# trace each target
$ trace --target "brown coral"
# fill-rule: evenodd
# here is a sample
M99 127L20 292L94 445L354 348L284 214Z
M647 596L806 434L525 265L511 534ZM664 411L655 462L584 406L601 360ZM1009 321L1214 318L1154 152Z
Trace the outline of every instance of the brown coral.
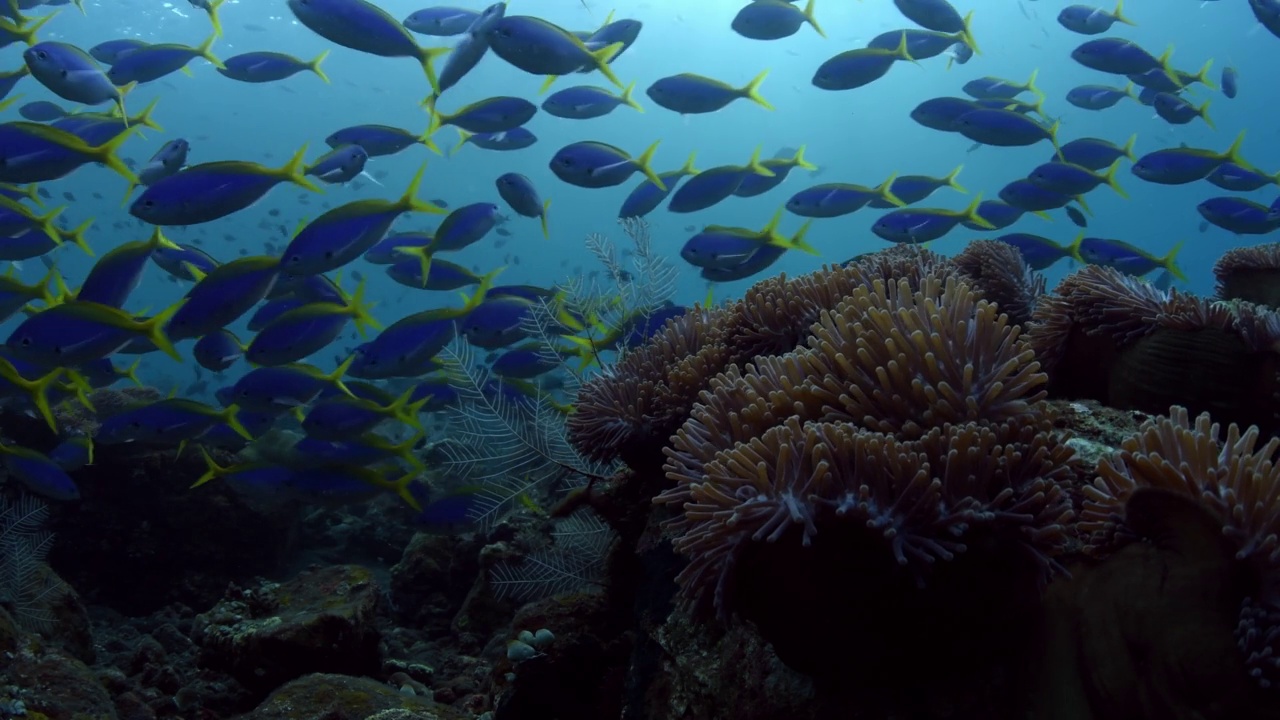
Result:
M1050 375L1049 394L1074 399L1093 399L1119 409L1135 409L1157 414L1172 404L1187 406L1193 412L1208 411L1244 424L1257 424L1270 433L1277 425L1273 397L1278 390L1276 346L1280 321L1272 312L1246 306L1234 307L1176 291L1166 293L1111 269L1091 266L1067 278L1053 293L1038 304L1029 336L1034 350Z
M1143 531L1131 516L1134 496L1146 490L1164 491L1192 500L1213 516L1223 536L1236 546L1236 559L1251 567L1254 591L1242 608L1237 638L1255 678L1266 687L1280 685L1280 465L1276 465L1280 439L1272 438L1259 447L1260 431L1256 426L1243 431L1233 423L1222 436L1220 425L1212 422L1208 414L1201 414L1192 422L1186 408L1172 407L1169 416L1146 422L1138 435L1124 442L1121 451L1099 463L1097 479L1086 489L1079 527L1088 536L1091 552L1104 555Z
M1280 307L1280 243L1230 249L1223 254L1215 264L1213 270L1217 283L1216 291L1219 298L1226 300L1241 300L1276 308Z

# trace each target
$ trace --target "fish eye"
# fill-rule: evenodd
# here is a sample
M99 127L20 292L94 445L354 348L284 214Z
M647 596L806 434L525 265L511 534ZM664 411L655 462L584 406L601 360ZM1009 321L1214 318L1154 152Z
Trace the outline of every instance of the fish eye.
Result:
M20 338L20 345L23 347L29 347L32 343L32 339L29 336Z

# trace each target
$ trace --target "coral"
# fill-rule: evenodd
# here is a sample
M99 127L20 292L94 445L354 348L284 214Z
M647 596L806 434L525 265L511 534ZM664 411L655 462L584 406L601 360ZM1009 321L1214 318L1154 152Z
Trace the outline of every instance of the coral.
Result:
M1164 491L1192 500L1211 514L1222 533L1235 547L1235 559L1248 565L1257 588L1242 609L1238 634L1239 645L1247 655L1253 676L1266 687L1280 686L1280 466L1276 465L1280 439L1272 438L1259 447L1260 432L1256 426L1243 431L1233 423L1223 434L1207 413L1192 420L1186 408L1172 407L1169 416L1146 422L1137 435L1123 443L1121 452L1103 459L1098 466L1098 478L1086 488L1079 529L1088 535L1088 550L1102 556L1130 539L1143 536L1142 526L1131 517L1133 499L1144 490Z
M1218 297L1225 300L1241 300L1275 308L1280 307L1280 242L1248 247L1235 248L1225 251L1212 268L1216 279L1216 292Z
M1038 303L1029 334L1031 344L1050 377L1049 393L1056 397L1097 400L1111 407L1157 413L1174 404L1185 406L1193 413L1208 412L1244 425L1257 424L1267 433L1277 428L1276 403L1278 358L1276 350L1280 334L1280 314L1244 303L1234 306L1175 291L1166 293L1109 268L1090 266L1065 279L1056 290Z

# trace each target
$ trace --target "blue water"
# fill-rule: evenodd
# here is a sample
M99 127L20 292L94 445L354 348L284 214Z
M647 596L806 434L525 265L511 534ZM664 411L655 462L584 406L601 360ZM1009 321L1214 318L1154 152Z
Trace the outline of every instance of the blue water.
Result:
M505 248L494 248L495 234L451 259L484 271L506 265L501 282L547 285L599 268L584 250L584 236L600 231L625 241L615 213L640 176L616 188L589 191L559 182L546 166L551 154L567 143L589 139L611 143L636 154L658 139L657 171L675 169L695 150L700 168L745 161L758 146L766 158L783 146L806 146L806 157L825 171L818 180L797 169L783 185L761 198L731 199L699 214L674 215L661 208L649 216L657 250L682 267L676 302L690 303L706 297L707 285L678 256L690 225L725 224L761 228L791 194L814 182L879 183L894 172L943 176L963 162L962 185L987 198L1052 155L1048 143L1026 148L985 147L969 153L969 139L926 129L908 119L911 108L932 96L957 95L965 82L988 74L1021 81L1037 68L1048 114L1062 119L1061 141L1092 134L1121 144L1136 131L1138 154L1183 143L1222 151L1240 130L1249 130L1243 154L1264 171L1280 167L1272 72L1280 40L1259 27L1244 1L1130 0L1124 11L1138 27L1117 26L1109 33L1136 41L1155 54L1174 44L1173 65L1192 72L1213 58L1215 83L1226 64L1240 72L1241 94L1235 101L1196 85L1189 96L1197 105L1208 98L1216 132L1199 121L1170 127L1150 109L1127 99L1108 111L1090 112L1071 107L1063 97L1075 84L1124 83L1074 64L1068 54L1087 38L1065 30L1054 20L1065 0L958 1L960 11L975 10L972 32L983 53L948 71L945 57L895 66L885 78L857 90L828 93L809 84L815 68L831 55L861 46L881 31L912 26L887 0L817 0L817 17L829 36L824 41L806 25L793 37L768 43L741 38L729 29L739 0L587 0L515 0L508 13L532 13L571 29L595 29L609 11L645 22L639 40L614 66L623 82L635 81L644 114L623 107L605 118L571 122L540 113L527 125L541 140L526 150L501 154L469 146L447 159L419 147L370 162L366 171L385 175L384 186L329 187L323 197L280 185L255 207L210 224L166 231L175 242L203 241L203 248L221 261L263 252L267 240L283 247L280 225L288 231L321 212L320 203L340 204L363 197L398 197L420 164L429 164L422 197L444 199L452 206L499 199L492 181L506 171L525 173L551 201L551 240L543 240L536 221L514 217ZM191 63L192 76L177 74L137 89L127 100L133 113L160 97L154 119L166 128L129 141L122 154L143 163L165 140L182 135L192 142L191 163L238 158L277 167L305 143L311 160L328 149L322 139L342 126L378 122L420 132L429 120L419 103L430 90L416 61L368 56L332 45L296 22L283 0L233 0L220 10L227 34L213 46L219 57L255 50L276 50L307 59L332 48L324 67L332 86L307 72L278 84L246 85L220 76L202 59ZM1196 203L1224 192L1204 182L1174 187L1146 184L1126 170L1119 177L1131 200L1102 187L1089 195L1091 235L1121 239L1159 255L1185 240L1178 262L1190 278L1187 290L1212 292L1211 264L1228 248L1259 242L1212 227L1200 233ZM209 18L180 0L86 0L86 15L65 7L39 37L86 46L124 36L197 45L209 34ZM65 191L77 198L64 213L69 227L94 217L89 240L99 255L123 241L146 239L151 230L127 215L122 179L101 167L87 167L62 180L43 184L57 204ZM693 71L739 86L766 68L771 72L760 91L777 109L773 112L742 100L715 114L683 117L656 106L642 90L661 76ZM869 231L881 211L866 209L844 218L816 221L808 238L822 257L790 253L765 273L798 274L888 245ZM491 54L439 103L445 112L499 93L538 99L542 78L524 74ZM456 294L414 291L393 283L376 267L357 261L344 272L344 287L356 268L368 278L376 315L386 324L411 311L457 303ZM186 291L152 267L127 309L160 309ZM1031 232L1069 243L1079 230L1056 210L1051 223L1029 214L1005 232ZM190 369L151 354L142 365L144 378L163 389L190 381ZM93 262L72 247L57 252L56 264L74 288ZM986 234L959 228L930 247L948 255ZM943 188L922 204L960 209L972 198ZM45 98L67 105L28 77L14 90L26 102ZM380 5L399 18L422 6L422 0L381 0ZM714 287L716 300L738 296L758 277ZM432 228L438 217L405 215L395 229ZM0 51L0 69L21 65L20 45ZM578 81L608 84L596 74L557 81L556 89ZM20 275L34 282L45 268L29 261ZM1064 261L1048 271L1051 283L1072 269ZM423 45L450 45L454 39L418 36ZM803 221L791 215L781 229L790 235ZM1274 187L1251 198L1268 205L1276 194ZM437 136L444 148L456 143L452 129ZM485 2L452 0L452 4L479 9Z

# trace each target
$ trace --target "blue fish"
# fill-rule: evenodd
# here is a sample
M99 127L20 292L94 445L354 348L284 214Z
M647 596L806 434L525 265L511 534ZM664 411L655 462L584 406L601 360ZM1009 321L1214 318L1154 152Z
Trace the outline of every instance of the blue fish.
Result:
M583 188L601 188L615 186L624 182L638 171L642 172L647 178L661 189L665 189L665 185L652 169L651 162L659 144L655 142L644 151L639 158L633 158L620 148L600 142L586 141L569 144L557 151L550 162L551 171L563 181Z
M362 146L354 144L337 147L319 158L306 169L305 174L316 177L325 183L334 184L342 184L350 181L362 174L370 155Z
M549 240L549 232L547 222L547 213L550 203L550 199L543 201L532 182L528 177L518 173L505 173L495 181L499 194L512 210L523 217L540 219L543 236Z
M619 107L625 105L634 109L638 112L643 112L643 108L631 97L635 87L634 81L618 96L606 88L595 86L575 86L557 91L544 100L541 107L549 114L559 118L584 120L602 117L609 114Z
M740 9L731 24L731 28L740 35L749 39L762 40L778 40L794 35L802 25L808 23L822 38L827 36L814 17L815 0L809 0L803 9L783 0L757 0Z
M187 293L182 304L168 325L167 331L173 339L195 338L211 333L233 322L266 297L278 279L280 260L272 256L250 256L237 259L216 267L206 275L200 275L199 280Z
M183 398L169 398L122 411L104 419L94 437L95 442L102 444L141 443L163 445L177 445L195 439L219 422L226 423L245 439L252 440L252 435L240 423L237 417L239 407L232 405L221 409Z
M409 30L419 34L435 36L454 36L466 32L480 15L478 11L455 7L437 6L417 10L407 16L401 23Z
M226 329L221 329L200 338L193 347L193 357L201 367L214 372L221 372L231 367L244 355L245 347L234 333Z
M472 133L459 129L459 141L448 153L450 157L457 152L467 143L483 149L506 152L523 149L531 146L537 142L538 138L533 132L522 126L506 131L491 133Z
M1083 263L1077 252L1084 237L1083 232L1069 245L1062 245L1048 238L1028 233L1010 233L995 238L1018 249L1024 260L1031 269L1037 271L1046 269L1064 258L1072 258Z
M130 214L146 222L157 225L187 225L211 222L249 207L282 182L289 182L314 192L320 192L319 188L302 174L305 168L305 147L303 147L281 168L268 168L251 162L223 161L196 165L163 179L148 187L130 207Z
M92 439L87 436L72 436L61 441L50 451L48 458L66 472L70 473L94 463L94 448Z
M311 60L305 61L283 53L262 51L246 53L227 58L217 70L220 74L237 81L249 83L263 83L283 80L302 72L312 72L326 83L331 83L328 77L322 70L320 66L329 53L327 49Z
M416 144L423 145L438 155L440 151L431 138L433 130L429 129L420 136L400 128L383 125L358 125L342 129L328 136L325 141L330 148L338 148L345 145L360 145L371 158L392 155Z
M296 409L312 402L325 390L332 388L339 394L351 396L351 392L342 379L352 366L355 358L350 358L331 372L326 373L311 365L299 364L256 368L243 375L225 394L225 403L237 405L247 411L274 414Z
M1102 9L1084 5L1072 5L1065 8L1058 15L1058 21L1064 28L1080 34L1089 35L1095 35L1103 33L1111 29L1112 25L1117 22L1131 26L1136 24L1123 15L1123 0L1117 0L1116 10L1109 12Z
M76 484L62 467L41 453L24 447L0 444L0 452L4 457L4 464L8 473L32 493L57 501L72 501L80 498L80 493Z
M161 247L156 249L150 256L152 261L167 273L178 279L193 282L197 280L197 274L202 277L208 274L218 267L219 263L207 253L193 245L179 244L173 248Z
M674 192L667 206L669 211L679 213L689 213L707 209L732 196L747 178L753 174L768 177L774 176L776 173L760 162L760 148L756 148L747 164L740 166L730 165L718 166L694 174Z
M1060 160L1082 166L1095 171L1105 169L1121 158L1136 160L1133 149L1137 139L1136 133L1130 137L1124 146L1118 146L1106 140L1088 137L1076 139L1062 145L1051 160Z
M695 175L699 172L694 166L696 153L691 153L687 161L680 169L659 174L661 185L655 183L647 178L634 188L624 201L618 213L618 218L642 217L658 208L676 188L678 184L683 178Z
M289 8L300 23L322 37L341 46L369 54L384 57L408 57L416 59L421 65L434 92L440 92L440 87L433 63L436 58L449 52L446 48L424 48L418 44L404 26L383 10L367 0L288 0Z

